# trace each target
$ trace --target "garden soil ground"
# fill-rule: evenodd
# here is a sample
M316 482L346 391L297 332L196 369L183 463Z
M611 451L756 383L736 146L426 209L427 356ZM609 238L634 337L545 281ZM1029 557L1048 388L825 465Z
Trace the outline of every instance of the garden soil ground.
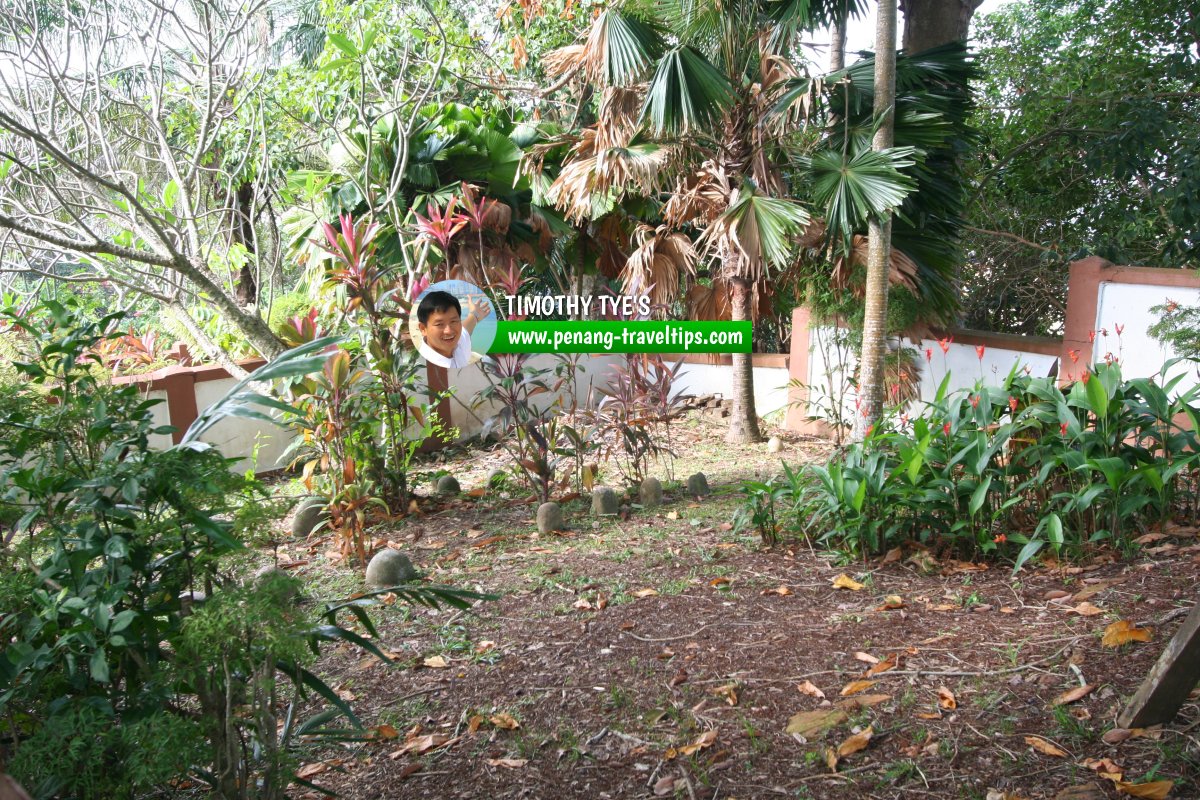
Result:
M301 775L345 798L825 798L1088 798L1154 796L1172 780L1170 798L1200 798L1200 709L1195 694L1172 723L1110 744L1116 716L1198 596L1200 541L1193 527L1171 527L1131 561L1100 551L1076 563L1045 561L1014 576L1007 565L973 563L910 547L875 562L847 561L793 538L767 549L753 532L730 527L739 499L728 491L739 479L775 475L781 465L825 460L832 449L822 441L783 436L784 453L770 456L762 445L734 447L722 442L724 420L696 415L680 424L676 480L700 467L717 493L699 500L684 496L678 480L668 482L667 503L652 511L632 506L619 518L594 522L581 499L566 503L570 531L538 537L533 505L518 491L480 491L490 470L505 463L504 452L475 449L444 456L430 466L455 473L466 491L457 501L422 501L420 514L373 528L372 545L399 547L411 554L428 581L497 595L466 612L389 605L375 612L388 664L349 646L327 651L315 667L354 707L375 740L332 747L312 745L302 752ZM279 563L305 580L313 597L332 598L363 590L361 570L338 563L328 538L283 543ZM1124 620L1148 629L1151 639L1111 649L1100 641L1108 624ZM321 796L296 786L292 796Z

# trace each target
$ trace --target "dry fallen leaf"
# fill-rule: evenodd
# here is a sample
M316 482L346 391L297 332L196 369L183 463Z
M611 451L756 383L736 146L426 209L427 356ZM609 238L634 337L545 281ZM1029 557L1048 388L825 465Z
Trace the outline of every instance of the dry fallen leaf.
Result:
M849 719L846 712L840 709L824 709L798 713L790 718L785 730L789 734L798 734L806 738L810 738Z
M882 660L870 654L860 651L854 653L854 658L870 665L874 665L879 663Z
M866 748L873 734L873 728L869 726L862 731L849 737L838 747L837 754L839 758L843 758Z
M786 586L782 585L772 589L763 590L762 594L764 595L773 594L781 596L787 596L792 594L792 591Z
M1095 616L1103 613L1103 610L1089 602L1082 602L1069 610L1072 612L1084 616Z
M671 511L666 513L665 517L669 520L679 520L679 515L677 511Z
M1101 643L1104 647L1115 648L1131 642L1146 642L1151 640L1153 634L1149 629L1137 627L1135 623L1125 620L1121 620L1112 623L1106 627Z
M891 699L892 696L887 694L861 694L838 701L835 705L839 708L849 711L854 711L863 708L869 708Z
M428 734L430 735L412 737L399 749L389 754L389 758L393 760L397 759L408 753L420 754L436 748L451 744L457 741L446 734Z
M1118 781L1122 779L1123 775L1123 769L1109 758L1096 759L1088 758L1083 761L1081 765L1098 773L1102 777L1114 781Z
M1096 686L1088 684L1065 691L1054 698L1051 703L1052 706L1059 706L1069 704L1075 702L1091 693Z
M947 710L953 710L957 708L957 701L955 696L951 690L944 686L940 686L937 691L938 706L942 709Z
M394 726L387 724L382 724L372 729L368 732L368 739L381 741L399 738L399 733Z
M878 606L876 610L894 610L904 608L905 604L900 595L887 595L882 605Z
M824 699L825 695L822 690L821 690L809 681L806 680L797 685L797 689L800 693L819 699Z
M872 676L895 669L898 664L898 657L896 653L892 653L886 658L868 669L865 674L868 677Z
M440 655L428 657L423 660L423 665L426 667L436 669L442 669L449 668L450 665L444 657Z
M723 577L718 577L713 579L709 582L710 586L717 587L730 584L731 582L729 578Z
M493 759L488 759L488 764L492 766L497 766L512 769L521 768L527 765L528 759L506 758L495 758Z
M824 750L824 759L827 766L831 772L836 772L839 758L833 748L827 747Z
M489 717L491 724L497 728L507 730L512 730L520 727L520 723L513 717L509 714L504 712L499 712Z
M691 755L714 744L717 738L718 733L715 728L704 733L691 743L677 748L669 748L664 755L665 760L671 760L679 756L686 756Z
M840 696L850 696L864 691L876 685L877 681L859 680L848 683L840 692Z
M888 551L883 558L881 563L887 564L888 563L892 563L900 561L902 557L902 550L899 546Z
M319 762L302 766L295 774L296 778L307 779L327 771L329 767L324 763Z
M656 589L650 588L645 588L633 592L632 596L639 599L649 597L656 596L660 593Z
M724 698L728 705L735 706L738 704L737 683L730 683L711 689L710 693Z
M1165 800L1169 795L1173 787L1174 781L1170 780L1160 780L1151 782L1138 784L1120 781L1114 782L1118 792L1146 800Z
M854 591L858 591L863 589L864 585L854 580L845 574L840 574L833 579L832 584L833 588L848 589Z
M1046 740L1040 737L1034 736L1025 736L1024 741L1036 750L1046 755L1057 757L1065 757L1068 755L1065 751Z

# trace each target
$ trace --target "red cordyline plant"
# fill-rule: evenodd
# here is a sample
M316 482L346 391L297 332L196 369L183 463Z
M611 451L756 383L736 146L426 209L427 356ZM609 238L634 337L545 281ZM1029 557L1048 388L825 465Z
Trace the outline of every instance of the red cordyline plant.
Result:
M455 206L458 201L458 197L451 197L444 210L432 203L427 204L428 218L424 217L415 211L413 213L417 221L418 231L422 237L436 243L444 253L448 253L451 240L458 232L470 222L470 218L463 214L455 212Z
M305 447L312 456L304 468L305 484L311 486L316 472L322 472L329 484L330 523L341 544L342 555L366 558L363 533L369 509L374 505L399 514L412 507L408 471L417 448L430 436L449 437L419 383L420 362L412 348L403 347L402 340L414 290L418 293L429 281L416 279L408 285L378 263L376 245L380 225L342 214L337 225L322 224L325 241L315 243L333 257L326 271L325 289L339 288L333 299L340 323L357 341L357 347L334 349L321 376L304 382L298 404L304 414L295 422L303 430ZM306 340L319 334L316 309L291 320L284 337Z
M375 264L375 241L381 229L379 223L363 221L356 223L349 214L339 215L340 229L326 222L321 223L326 242L313 242L333 257L333 263L326 273L327 284L345 286L349 299L349 311L366 302L368 313L373 312L379 289L386 276Z

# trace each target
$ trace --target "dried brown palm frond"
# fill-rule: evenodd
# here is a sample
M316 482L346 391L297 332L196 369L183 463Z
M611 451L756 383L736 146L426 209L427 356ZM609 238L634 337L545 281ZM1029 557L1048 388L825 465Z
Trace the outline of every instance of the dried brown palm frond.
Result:
M663 210L663 218L674 229L693 222L703 227L713 221L728 207L731 188L724 171L717 165L706 161L699 169L679 179Z
M761 83L764 94L769 93L771 89L783 81L798 77L799 73L792 61L786 57L778 54L763 52L760 58L760 67Z
M613 86L604 88L600 101L597 126L597 147L601 149L628 146L639 126L639 116L641 105L641 94L637 89Z
M621 275L623 293L628 296L648 295L653 306L667 307L677 298L683 274L693 274L696 253L689 238L682 233L672 232L664 225L656 229L642 223L634 233L638 247L630 254Z
M727 321L731 319L731 307L728 292L725 288L723 283L715 281L712 285L706 285L696 284L689 288L686 298L689 319L700 320Z
M512 207L505 203L497 202L490 205L485 212L482 221L483 229L502 234L506 233L511 225L512 217Z
M868 255L868 238L861 235L854 235L851 241L851 248L849 261L841 254L834 261L833 270L831 274L831 285L835 288L847 288L850 284L850 278L854 267L859 266L866 267ZM901 286L914 293L917 291L917 280L918 266L910 257L896 248L892 248L889 263L889 284L893 286ZM862 288L855 288L856 294L862 294Z
M728 283L720 277L715 277L709 285L696 284L689 288L686 294L686 302L689 319L706 320L727 321L732 319L731 293ZM771 299L769 291L762 290L758 284L752 284L751 289L751 317L754 322L771 313Z
M540 177L545 169L545 158L554 151L565 146L575 148L579 143L579 137L564 134L553 138L528 146L522 154L518 167L519 174L532 179Z
M586 44L572 44L549 51L541 57L541 65L549 78L559 78L575 67L585 55L586 49Z
M817 217L813 217L809 222L805 229L796 243L798 248L808 249L817 247L825 238L827 227L824 221Z
M607 279L616 279L621 273L629 256L628 251L629 238L621 214L608 214L596 225L593 240L599 249L596 264L598 271Z
M600 148L597 131L593 128L584 131L570 158L564 165L548 192L550 199L573 221L582 221L592 217L596 201L611 191L622 194L628 191L636 191L643 194L652 194L658 191L662 174L670 159L671 151L669 147L651 143L641 143L620 147Z

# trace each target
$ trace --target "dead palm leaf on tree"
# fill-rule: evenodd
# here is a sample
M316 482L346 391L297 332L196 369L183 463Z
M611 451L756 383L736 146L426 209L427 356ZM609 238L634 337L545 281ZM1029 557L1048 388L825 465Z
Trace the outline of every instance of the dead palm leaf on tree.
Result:
M679 178L663 210L664 220L674 229L691 223L703 228L716 219L728 206L732 190L725 174L720 166L708 160L698 169Z
M865 267L867 262L868 246L867 236L853 235L851 242L851 247L848 259L840 254L835 257L830 278L832 287L839 289L851 288L851 278L854 267ZM890 257L888 278L890 285L902 287L915 294L919 291L917 285L918 265L907 255L893 246ZM861 296L862 286L856 286L852 289Z
M628 258L621 275L623 293L628 296L649 295L652 305L660 307L670 307L678 297L682 279L685 274L693 274L696 253L689 238L682 233L670 232L665 225L655 229L647 225L639 225L635 233L635 239L638 245Z
M600 148L596 129L592 128L584 131L579 141L572 150L572 157L551 185L547 195L570 220L578 222L593 218L597 203L611 193L616 200L631 192L646 195L659 192L661 176L672 155L670 146L647 142L633 143L620 147Z

